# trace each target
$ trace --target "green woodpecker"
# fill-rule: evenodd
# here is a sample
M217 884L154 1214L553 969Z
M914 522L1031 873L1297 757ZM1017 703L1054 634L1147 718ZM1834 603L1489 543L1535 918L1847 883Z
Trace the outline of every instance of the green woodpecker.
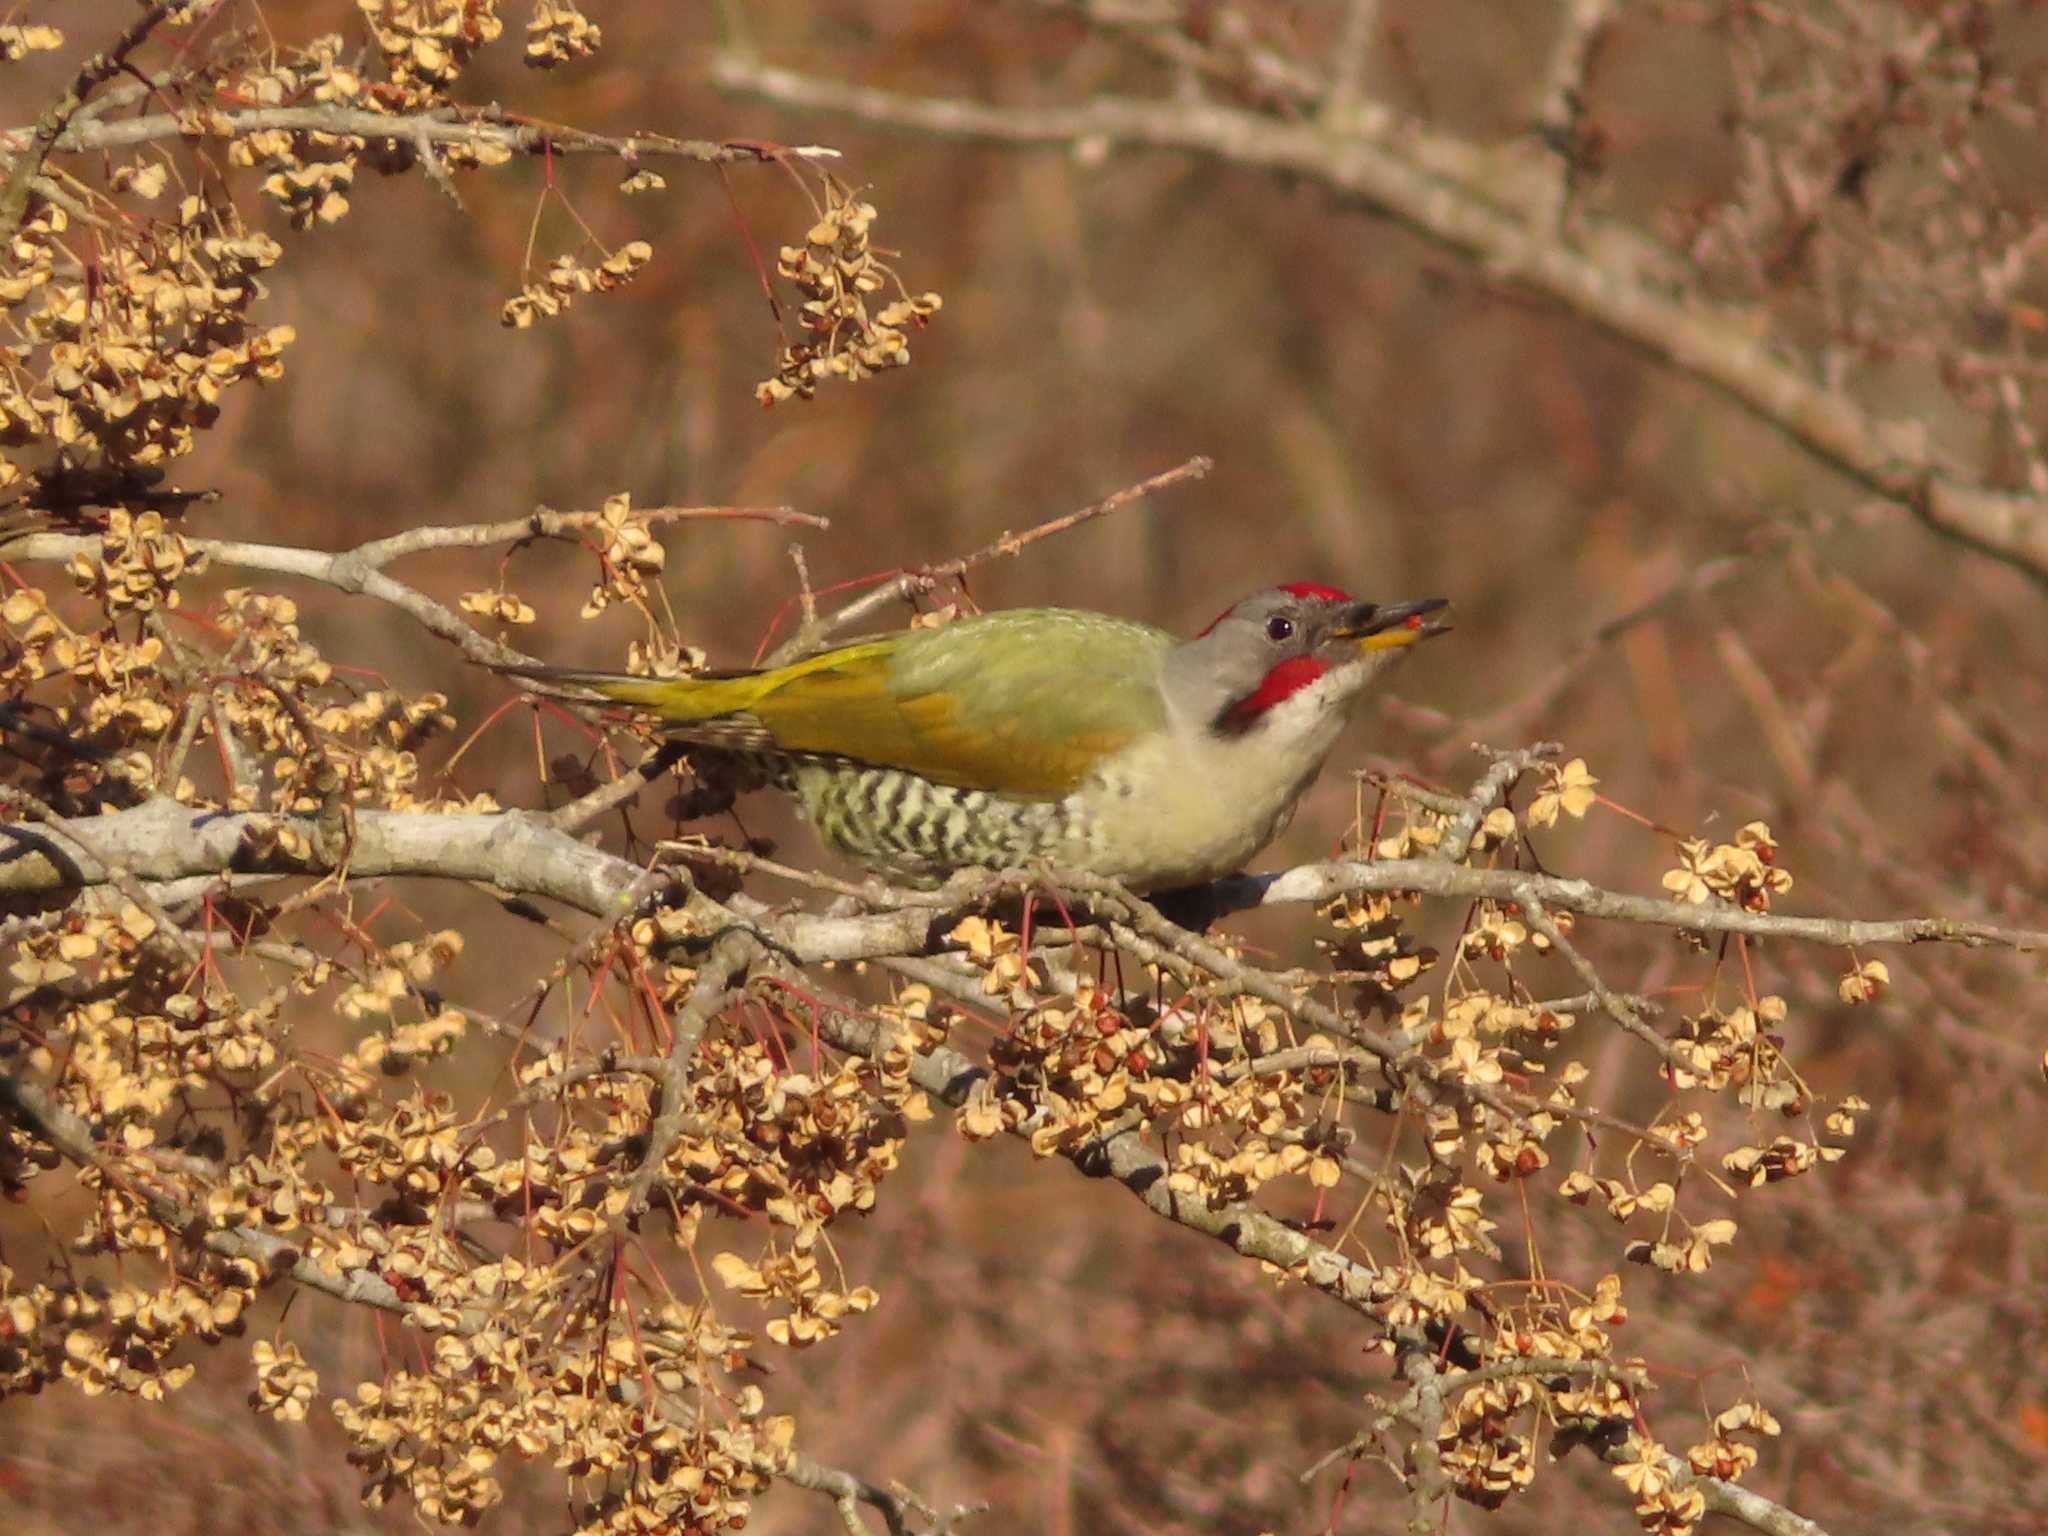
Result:
M1444 598L1375 606L1321 584L1296 583L1247 596L1190 640L1108 614L1049 608L1001 611L839 647L777 669L664 679L547 667L521 673L549 685L578 687L652 715L680 741L737 755L796 796L826 845L886 877L931 884L958 868L1039 862L1113 877L1142 892L1188 886L1234 872L1282 831L1334 746L1355 699L1403 649L1448 627L1428 620Z

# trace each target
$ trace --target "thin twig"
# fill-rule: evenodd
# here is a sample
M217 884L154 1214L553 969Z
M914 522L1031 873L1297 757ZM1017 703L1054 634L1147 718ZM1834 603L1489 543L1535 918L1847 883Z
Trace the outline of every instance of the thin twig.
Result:
M1610 989L1596 969L1570 941L1562 927L1540 902L1521 902L1522 914L1532 929L1543 936L1558 953L1564 957L1606 1014L1624 1030L1649 1046L1668 1066L1680 1066L1673 1048L1643 1017L1634 1000L1623 996Z
M1719 903L1688 903L1609 890L1586 882L1509 870L1484 870L1443 864L1431 858L1305 865L1271 876L1243 876L1221 883L1216 898L1222 911L1330 900L1343 893L1406 893L1540 904L1585 916L1706 933L1735 933L1842 947L1940 943L2032 953L2048 950L2048 931L1930 917L1864 920L1758 912Z
M1365 70L1378 20L1379 0L1348 0L1336 44L1329 81L1320 106L1322 121L1341 130L1355 109L1360 98Z
M1563 746L1554 742L1540 742L1528 748L1500 753L1476 743L1472 750L1493 755L1494 761L1468 793L1444 833L1434 854L1450 863L1462 863L1489 812L1502 802L1521 775L1562 754Z
M646 1150L628 1186L627 1213L635 1216L647 1209L654 1186L664 1174L666 1160L691 1121L690 1066L708 1024L743 990L745 970L766 951L760 940L740 927L722 933L698 967L687 1003L673 1016L671 1044L659 1074L660 1102L647 1131Z
M33 186L48 158L71 128L92 92L123 69L128 58L165 20L174 8L170 0L154 0L107 49L86 60L66 93L39 118L32 130L17 130L11 137L27 139L27 148L11 161L4 184L0 184L0 245L11 241L26 216Z
M558 807L549 814L552 823L566 831L577 831L600 819L614 809L636 798L641 791L682 756L681 745L665 741L649 752L624 772L593 790Z
M1566 0L1559 14L1557 29L1543 75L1536 126L1559 158L1553 224L1572 212L1571 202L1588 160L1584 129L1586 91L1591 67L1620 0Z
M263 132L298 132L413 146L424 143L457 147L489 146L527 155L593 154L625 159L678 158L717 165L839 159L840 151L820 145L783 145L771 141L682 139L656 134L611 136L525 118L496 106L473 106L432 111L425 114L389 114L335 105L212 109L200 125L210 137L230 139ZM107 121L72 122L55 135L51 153L98 152L191 135L192 124L188 114L159 113Z
M430 550L516 544L543 537L559 537L606 525L609 515L601 510L563 512L540 505L526 517L487 523L456 525L423 525L356 546L344 556L367 568L379 568L407 555ZM778 525L830 529L830 519L783 506L669 506L631 509L630 520L650 524L697 520L718 521L760 521Z
M453 609L384 571L383 567L415 553L455 548L481 548L545 537L565 537L602 524L605 514L599 511L562 512L542 507L525 517L489 523L421 526L331 552L237 540L196 538L185 543L214 564L304 578L344 592L365 594L406 612L431 633L457 646L471 660L499 666L535 664L536 659L477 632ZM66 563L79 554L97 554L101 542L95 535L34 531L0 537L0 559ZM653 523L683 520L752 520L824 528L828 520L784 507L661 507L634 511L633 518Z
M931 591L939 582L964 575L967 571L998 557L1013 556L1033 544L1119 510L1159 490L1205 476L1214 464L1208 457L1196 456L1176 467L1133 484L1079 510L1051 520L1017 534L1008 534L969 554L904 572L828 615L819 616L806 623L767 658L766 667L781 666L815 651L823 640L875 614L892 603Z

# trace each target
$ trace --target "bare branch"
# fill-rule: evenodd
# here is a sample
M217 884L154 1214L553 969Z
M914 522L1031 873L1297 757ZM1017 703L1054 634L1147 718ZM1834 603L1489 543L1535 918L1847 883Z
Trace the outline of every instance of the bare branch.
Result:
M1433 1536L1441 1529L1450 1489L1442 1464L1440 1441L1445 1412L1442 1374L1426 1349L1409 1349L1400 1361L1403 1375L1412 1383L1415 1469L1410 1500L1410 1516L1407 1527L1412 1536Z
M1668 1063L1676 1064L1671 1047L1647 1021L1638 1000L1619 995L1609 988L1598 972L1570 941L1554 917L1537 901L1522 903L1522 910L1531 927L1540 934L1563 956L1586 985L1604 1013L1623 1029L1647 1045Z
M1562 746L1552 742L1543 742L1526 749L1494 754L1495 761L1464 798L1435 851L1438 857L1454 865L1463 861L1487 814L1501 802L1522 774L1561 754Z
M563 125L534 122L492 105L418 114L392 114L333 105L248 108L210 108L198 113L160 113L110 121L76 122L54 136L52 152L97 152L201 133L223 139L274 131L315 133L411 146L494 147L525 155L595 154L628 159L679 158L710 164L777 163L790 158L809 161L840 158L838 150L816 145L788 146L763 141L683 139L653 133L611 137Z
M1585 916L1709 933L1736 933L1842 947L1934 943L2013 949L2026 954L2048 950L2048 932L1934 917L1861 920L1756 912L1725 905L1692 904L1613 891L1586 882L1505 870L1483 870L1413 859L1304 865L1276 875L1240 877L1223 883L1217 897L1226 909L1326 901L1346 892L1402 892L1539 904Z
M1675 1481L1697 1487L1704 1497L1709 1511L1740 1521L1769 1536L1828 1536L1826 1529L1818 1523L1751 1489L1722 1479L1695 1475L1675 1455L1669 1462Z
M406 612L433 634L457 646L469 659L492 665L532 664L536 659L477 632L457 612L410 585L384 574L384 566L407 556L441 549L476 548L569 536L600 524L606 514L596 511L559 512L542 506L526 517L489 523L421 526L334 552L237 540L194 538L185 542L215 564L307 579L344 592L365 594ZM633 517L652 523L692 520L759 520L789 526L829 527L829 520L783 507L664 507L635 510ZM79 555L97 555L101 542L93 535L36 531L0 537L0 559L65 563Z
M857 1505L866 1504L881 1514L892 1536L901 1536L910 1529L907 1516L914 1514L924 1517L923 1529L937 1536L953 1530L962 1520L986 1511L987 1504L960 1505L941 1514L905 1490L886 1489L846 1471L824 1465L797 1453L778 1474L795 1485L832 1497L845 1530L860 1536L868 1529L859 1519Z
M1322 99L1321 111L1323 122L1342 129L1359 100L1364 74L1378 19L1379 0L1348 0L1337 42L1329 83Z
M93 853L67 853L56 834L70 831L69 821L45 829L29 824L0 825L0 896L15 897L107 884L116 865L149 883L234 873L321 874L332 872L311 854L279 841L278 833L291 824L308 825L308 818L219 813L156 800L135 809L80 819ZM353 879L408 875L475 881L522 894L546 896L593 915L624 916L613 906L643 873L637 865L576 841L537 817L522 815L471 816L365 811L358 813L348 868Z
M689 999L672 1020L672 1041L657 1076L661 1089L660 1106L648 1129L646 1151L628 1187L627 1212L635 1216L647 1208L654 1185L663 1175L667 1158L691 1120L689 1087L691 1062L708 1025L743 988L745 969L765 952L765 945L744 930L735 927L720 935L699 967Z
M1539 130L1561 161L1557 184L1557 214L1566 213L1588 147L1583 141L1584 98L1587 78L1594 56L1621 0L1566 0L1543 75L1537 121Z
M80 818L73 822L60 817L52 808L17 785L0 785L0 803L19 814L25 812L34 824L41 827L105 871L106 882L145 913L156 926L150 937L150 943L169 946L190 960L200 955L199 945L168 914L158 900L129 869L97 847L90 830L96 818Z
M399 558L422 551L524 543L539 538L556 538L605 524L607 513L598 510L564 512L541 506L526 517L466 525L425 525L361 544L337 557L377 569ZM825 530L831 526L829 518L797 511L786 506L664 506L631 510L634 521L658 524L680 521L755 521Z
M478 633L453 609L358 557L359 549L334 553L235 540L187 539L187 545L222 566L304 578L345 592L365 594L407 613L431 633L455 645L470 659L488 664L532 664L536 659ZM34 531L0 540L0 558L64 562L79 554L97 555L100 539L89 535Z

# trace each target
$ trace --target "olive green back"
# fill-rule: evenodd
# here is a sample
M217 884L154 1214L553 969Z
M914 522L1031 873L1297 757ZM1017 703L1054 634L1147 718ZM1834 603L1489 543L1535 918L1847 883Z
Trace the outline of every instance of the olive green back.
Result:
M902 768L939 783L1029 798L1056 798L1078 786L1098 760L1166 722L1157 684L1159 663L1176 641L1162 630L1104 615L1064 609L1017 609L843 646L777 670L729 676L664 680L586 673L553 674L654 714L685 739L748 749L819 755Z

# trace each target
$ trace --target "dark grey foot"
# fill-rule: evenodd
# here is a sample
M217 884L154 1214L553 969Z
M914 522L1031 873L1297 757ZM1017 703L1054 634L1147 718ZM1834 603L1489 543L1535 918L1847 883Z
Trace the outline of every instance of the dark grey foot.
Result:
M1214 923L1236 908L1227 901L1225 887L1218 883L1206 883L1157 893L1147 898L1162 916L1181 927L1197 933L1205 931Z

